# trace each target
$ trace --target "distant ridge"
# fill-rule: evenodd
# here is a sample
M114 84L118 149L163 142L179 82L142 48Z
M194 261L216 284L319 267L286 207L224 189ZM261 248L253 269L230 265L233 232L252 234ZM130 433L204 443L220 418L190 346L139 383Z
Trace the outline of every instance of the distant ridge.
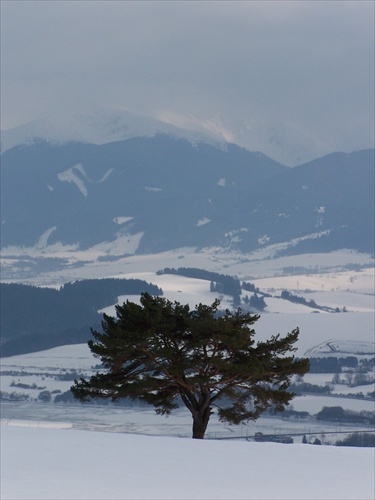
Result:
M1 133L5 150L1 156L2 208L1 247L34 247L47 256L52 245L62 245L81 251L101 244L108 257L162 252L187 247L199 249L213 247L245 253L274 245L279 256L347 249L374 254L374 150L364 150L351 153L334 153L293 168L287 167L258 152L254 152L196 132L185 131L158 121L126 113L107 113L64 122L54 128L47 120Z
M55 145L60 145L72 142L80 142L100 145L124 140L136 137L153 137L158 134L166 134L176 138L183 138L194 144L204 142L220 148L226 148L226 141L217 135L183 129L156 119L135 114L128 111L117 111L101 110L90 114L65 117L61 116L41 118L25 124L6 130L1 130L1 151L4 152L18 145L33 144L39 140L43 140Z

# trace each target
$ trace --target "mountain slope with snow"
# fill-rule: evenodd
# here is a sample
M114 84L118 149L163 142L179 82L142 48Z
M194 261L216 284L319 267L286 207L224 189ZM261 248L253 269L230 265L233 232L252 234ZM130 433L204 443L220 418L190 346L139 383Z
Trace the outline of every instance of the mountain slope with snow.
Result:
M337 153L291 170L259 153L253 153L230 144L223 150L204 142L193 144L186 139L160 134L153 137L141 137L100 145L76 142L56 145L44 141L12 148L1 155L2 195L2 247L16 246L41 248L47 254L50 246L59 243L83 250L105 242L118 245L123 255L153 253L189 246L199 248L214 246L246 252L289 241L283 253L290 254L329 251L345 248L372 253L374 237L374 151L369 150L346 154Z
M225 239L225 232L235 228L238 209L236 199L240 191L250 190L255 183L288 169L259 153L251 153L232 144L224 151L206 143L192 145L187 139L176 139L164 134L149 138L135 138L103 145L76 143L53 145L45 141L13 148L2 154L1 168L2 184L2 246L40 246L60 242L64 244L76 244L82 249L107 241L113 241L124 236L140 238L138 252L165 250L185 246L203 246ZM123 253L131 253L125 246Z
M65 117L64 116L40 118L31 122L6 130L1 130L1 151L4 152L13 147L26 144L32 144L40 140L44 140L54 144L62 144L70 142L80 142L100 145L125 140L136 137L153 137L158 134L166 134L176 138L183 138L194 144L204 142L219 148L226 148L226 141L216 135L192 130L186 130L153 118L140 115L126 111L98 110L90 114Z

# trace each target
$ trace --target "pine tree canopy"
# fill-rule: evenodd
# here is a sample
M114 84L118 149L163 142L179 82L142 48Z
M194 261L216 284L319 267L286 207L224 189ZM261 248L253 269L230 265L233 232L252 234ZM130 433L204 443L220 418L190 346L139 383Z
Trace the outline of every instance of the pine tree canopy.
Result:
M92 353L100 359L106 371L75 382L71 389L75 397L83 401L95 398L107 398L115 401L121 398L129 398L153 405L158 414L168 414L182 403L190 410L193 420L193 438L203 438L214 406L221 421L237 424L247 420L256 420L262 412L271 407L278 411L283 411L295 394L288 391L293 374L304 375L308 370L308 359L295 359L292 353L299 334L298 327L284 337L278 334L265 341L254 341L255 332L252 326L260 317L240 311L219 313L220 302L216 300L211 306L200 304L193 310L188 306L145 293L141 295L140 305L129 301L116 307L116 318L104 314L102 325L103 332L92 331L95 340L90 340L88 344Z

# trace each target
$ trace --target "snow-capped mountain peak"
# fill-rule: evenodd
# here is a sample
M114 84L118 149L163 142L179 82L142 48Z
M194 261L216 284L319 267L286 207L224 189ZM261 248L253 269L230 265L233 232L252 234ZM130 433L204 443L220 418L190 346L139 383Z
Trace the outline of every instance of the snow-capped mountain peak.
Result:
M63 115L43 117L10 129L1 131L1 151L3 152L17 145L29 144L41 139L56 144L63 144L69 142L82 142L100 145L137 137L152 137L158 134L166 134L176 138L183 138L194 144L204 142L221 149L225 149L226 142L218 135L192 130L183 129L157 119L143 116L127 111L98 110L88 114L67 117Z

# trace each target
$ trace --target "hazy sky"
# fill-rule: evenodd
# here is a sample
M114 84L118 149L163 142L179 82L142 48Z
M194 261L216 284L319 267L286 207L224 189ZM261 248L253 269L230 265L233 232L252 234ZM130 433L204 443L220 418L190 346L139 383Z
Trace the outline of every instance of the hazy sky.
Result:
M211 130L252 150L259 150L281 161L293 164L337 150L349 151L373 146L374 130L374 4L373 0L245 1L109 1L1 0L1 128L6 129L42 116L87 112L99 108L121 109L159 118L179 126Z

